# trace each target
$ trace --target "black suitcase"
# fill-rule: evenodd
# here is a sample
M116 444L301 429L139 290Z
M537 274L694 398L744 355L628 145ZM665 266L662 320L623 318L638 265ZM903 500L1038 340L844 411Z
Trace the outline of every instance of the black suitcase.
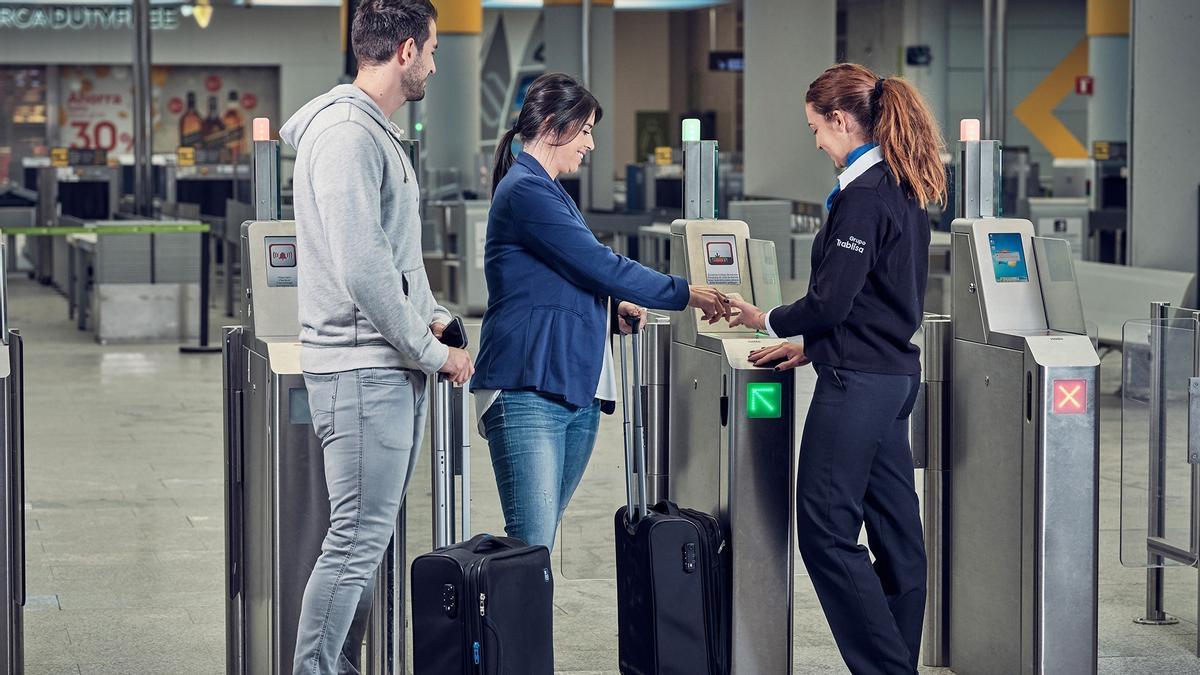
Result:
M633 348L634 393L625 384L625 344L621 343L622 396L626 430L627 504L618 509L615 519L620 671L625 675L723 675L728 672L729 578L728 552L720 524L712 514L677 507L667 500L650 509L646 508L645 447L639 367L639 338L636 332L631 337ZM628 403L634 401L633 428L630 434Z
M551 675L553 671L553 583L549 552L544 546L531 547L517 539L481 534L465 542L455 544L455 475L460 475L461 533L469 534L469 432L470 406L465 387L451 387L443 376L437 376L435 398L448 402L433 415L439 426L433 434L433 463L435 490L435 544L441 547L414 560L411 570L414 670L419 675ZM442 340L455 347L467 346L461 320L456 318L447 328Z
M414 559L411 572L414 670L418 675L551 675L554 671L552 618L553 606L553 583L549 553L544 546L528 546L518 539L481 534L466 542L445 547Z

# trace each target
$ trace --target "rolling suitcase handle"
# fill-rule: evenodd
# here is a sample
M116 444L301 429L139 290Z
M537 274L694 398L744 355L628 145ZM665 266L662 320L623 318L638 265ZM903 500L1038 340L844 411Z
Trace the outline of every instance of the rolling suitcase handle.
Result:
M621 355L622 409L624 420L624 432L626 464L627 511L631 523L635 523L647 514L647 490L645 472L645 439L641 391L639 318L629 316L627 320L632 330L628 336L621 335ZM625 338L630 338L632 352L633 390L629 388L627 380ZM629 402L632 398L633 404L632 430L630 426ZM635 506L635 479L637 500Z
M440 548L468 538L470 533L470 411L469 382L458 388L441 373L430 377L431 395L432 455L433 535L434 548ZM459 317L454 318L443 334L441 341L452 347L467 348L466 332ZM461 489L456 491L455 476L461 476ZM456 509L456 496L460 507ZM460 519L456 524L456 512Z

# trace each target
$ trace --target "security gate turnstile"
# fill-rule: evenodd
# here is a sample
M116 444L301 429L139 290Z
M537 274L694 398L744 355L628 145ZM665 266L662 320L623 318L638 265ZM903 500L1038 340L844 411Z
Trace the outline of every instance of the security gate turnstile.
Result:
M1052 675L1091 674L1097 671L1097 606L1098 418L1096 402L1099 360L1085 329L1069 244L1063 241L1036 237L1030 221L993 217L999 150L993 141L964 141L964 170L959 172L970 189L960 190L973 205L953 224L952 409L949 489L943 503L948 515L950 559L948 602L949 666L961 675L1027 673Z
M490 204L489 200L456 200L447 202L436 202L427 206L431 210L441 211L436 218L443 226L441 250L443 257L440 261L440 288L446 304L453 311L470 316L482 316L487 307L488 292L484 272L484 251Z
M760 339L750 329L730 327L725 321L711 326L700 319L699 310L688 309L672 316L671 326L668 476L668 497L682 505L714 513L721 523L730 548L731 581L730 672L734 675L792 672L792 620L795 439L795 377L814 377L810 369L782 372L752 366L747 358L752 350L777 343L777 339ZM773 243L751 239L745 222L724 220L677 220L672 226L672 272L768 308L780 303Z
M3 572L3 584L0 588L0 602L4 603L0 615L0 647L4 648L0 661L0 675L18 675L24 672L23 633L23 608L26 596L25 555L24 419L23 344L20 333L8 327L7 272L4 246L0 244L0 379L2 383L3 408L0 412L0 434L4 448L3 473L4 479L0 486L0 522L3 526L3 536L0 542L0 568Z

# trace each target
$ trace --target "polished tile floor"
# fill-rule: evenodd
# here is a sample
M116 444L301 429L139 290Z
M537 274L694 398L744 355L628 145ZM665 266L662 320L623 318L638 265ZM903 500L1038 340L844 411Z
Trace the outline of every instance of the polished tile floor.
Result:
M67 321L65 300L53 290L12 276L10 320L26 337L28 590L25 634L27 674L221 674L224 666L222 459L220 355L181 355L175 345L97 345ZM612 510L624 498L620 419L604 418L595 456L565 523L557 552L556 655L562 673L616 673L614 588L610 552ZM1166 576L1169 608L1184 619L1175 626L1149 627L1132 624L1144 603L1144 573L1120 567L1117 553L1120 467L1120 400L1109 394L1103 398L1101 513L1100 670L1104 673L1196 673L1196 570L1174 570ZM807 577L796 576L795 673L845 673ZM477 529L499 532L502 526L485 443L474 438L473 518ZM410 495L408 549L411 554L429 549L428 464L421 464ZM1115 392L1120 355L1105 360L1105 392ZM214 312L214 329L227 320Z

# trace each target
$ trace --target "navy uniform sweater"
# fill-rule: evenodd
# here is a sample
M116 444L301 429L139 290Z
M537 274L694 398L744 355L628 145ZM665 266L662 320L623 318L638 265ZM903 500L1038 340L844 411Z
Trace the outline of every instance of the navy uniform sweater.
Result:
M879 162L857 177L834 197L827 222L814 239L808 293L796 302L773 309L768 316L771 330L779 336L803 335L806 355L814 363L873 373L894 374L919 374L919 348L910 341L922 322L924 296L927 284L930 225L926 209L896 181L885 162Z

